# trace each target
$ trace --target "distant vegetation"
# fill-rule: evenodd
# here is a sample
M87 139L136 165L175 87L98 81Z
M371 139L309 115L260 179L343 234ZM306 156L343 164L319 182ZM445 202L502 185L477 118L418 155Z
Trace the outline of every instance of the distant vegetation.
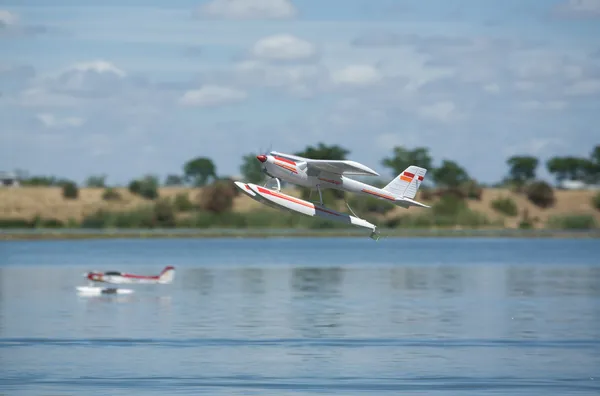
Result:
M60 218L50 209L39 208L32 214L23 209L21 203L15 204L15 213L0 219L0 228L67 227L100 228L164 228L181 227L288 228L292 227L313 228L334 228L348 226L262 207L246 211L236 210L236 201L240 193L230 177L219 175L211 158L200 156L183 163L181 174L169 174L161 184L158 176L147 174L130 181L125 188L108 185L106 175L92 175L81 187L71 180L50 176L28 176L21 172L20 183L26 187L61 187L64 201L76 202L82 198L81 188L101 189L101 201L105 202L105 207L90 210L87 203L80 218ZM444 158L436 164L426 147L407 148L394 146L389 156L382 159L380 164L396 175L412 164L428 168L428 173L417 198L433 205L431 210L404 210L384 201L373 198L356 196L333 190L324 190L325 203L342 210L346 209L344 198L358 215L385 227L439 228L458 227L468 228L505 227L507 223L520 228L548 227L562 229L588 229L598 227L597 217L600 210L600 192L586 199L590 212L573 213L568 216L550 216L546 222L541 221L539 214L552 209L557 203L556 188L536 176L541 161L534 157L525 155L508 157L506 178L491 187L503 189L503 193L484 200L490 189L481 185L457 162ZM594 147L588 158L566 157L554 157L544 164L557 183L567 180L579 180L591 184L600 183L600 145ZM350 151L340 146L319 143L294 154L319 159L347 159ZM240 171L246 181L261 183L266 180L254 153L243 155ZM163 188L181 188L174 196L163 196ZM307 199L310 193L307 189L297 189L297 194ZM390 180L370 180L373 184L382 186ZM131 207L132 197L137 197L139 203ZM311 200L318 199L314 191ZM531 215L530 208L537 214Z

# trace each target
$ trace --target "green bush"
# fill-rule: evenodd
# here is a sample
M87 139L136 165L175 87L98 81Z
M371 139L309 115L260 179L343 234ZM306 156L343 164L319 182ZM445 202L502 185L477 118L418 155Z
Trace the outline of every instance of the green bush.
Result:
M396 206L392 203L378 198L366 196L353 196L348 203L354 212L360 215L369 213L384 214L396 208Z
M101 209L85 217L79 225L83 228L166 228L175 227L177 224L174 210L169 202L162 200L152 205L144 206L128 211L110 211Z
M65 199L77 199L79 191L77 186L74 182L68 181L69 182L65 182L62 186L62 194Z
M507 197L501 197L494 199L491 203L491 207L498 212L503 214L509 216L513 217L518 215L518 209L516 203L511 198Z
M153 200L159 197L158 190L159 185L158 180L155 176L148 175L143 178L131 181L128 186L129 190L132 194L138 195L146 199Z
M438 201L433 204L431 209L436 216L452 216L456 215L462 211L467 210L468 207L465 201L459 197L452 194L448 194L446 195L442 195Z
M553 188L547 183L543 181L536 181L529 184L526 188L526 193L528 198L532 203L541 208L548 208L554 205L555 201L554 192Z
M153 209L153 226L161 228L169 228L176 227L176 221L175 212L172 206L168 201L164 200L160 200L154 204Z
M10 229L8 228L17 229L32 228L34 224L30 221L25 219L11 218L0 218L0 229Z
M230 211L233 205L233 200L235 196L235 192L231 187L229 183L221 181L216 181L202 190L200 206L205 211L216 213L220 213Z
M102 197L103 200L109 201L114 200L112 201L120 200L121 196L118 191L111 187L104 189L104 191Z
M140 180L134 180L130 182L128 186L128 190L133 194L137 195L140 193L141 189L141 184L142 184Z
M147 176L141 180L141 184L140 188L139 195L146 199L153 200L159 197L158 190L159 184L157 178L151 176Z
M184 192L180 193L179 193L175 196L173 204L176 211L181 212L185 212L194 209L194 205L189 198L188 194Z
M463 195L469 199L481 200L482 196L483 190L479 184L475 180L471 179L461 184L460 189Z
M61 220L55 219L41 219L35 224L36 228L62 228L66 225Z
M600 210L600 192L597 192L592 199L592 204L595 209Z
M559 229L574 230L587 230L594 229L598 227L597 223L594 217L591 215L579 214L581 215L576 215L554 216L548 219L547 228Z

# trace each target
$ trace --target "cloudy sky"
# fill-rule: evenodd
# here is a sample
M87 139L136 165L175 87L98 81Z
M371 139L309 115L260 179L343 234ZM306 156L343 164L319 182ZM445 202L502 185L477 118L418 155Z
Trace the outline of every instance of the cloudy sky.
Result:
M321 141L344 146L351 151L350 157L390 176L380 162L396 145L429 147L437 165L443 158L456 160L480 181L495 182L506 173L505 159L512 154L533 154L544 160L553 155L587 155L600 140L600 0L504 0L500 1L464 0L393 1L389 0L134 0L126 1L108 0L3 0L0 4L0 170L24 169L33 174L51 174L83 181L87 175L107 173L109 183L122 183L144 174L181 173L182 163L196 156L212 157L220 175L238 175L242 155L268 148L290 153Z

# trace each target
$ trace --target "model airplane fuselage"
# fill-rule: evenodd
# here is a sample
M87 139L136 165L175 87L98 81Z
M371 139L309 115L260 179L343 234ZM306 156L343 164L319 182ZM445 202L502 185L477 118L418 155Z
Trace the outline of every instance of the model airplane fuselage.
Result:
M391 181L384 188L379 188L348 177L350 175L379 176L377 172L358 162L346 160L316 160L272 151L267 155L258 155L257 159L262 163L263 172L278 181L278 190L280 190L279 179L293 184L311 189L316 189L319 193L322 204L321 190L329 188L372 197L384 200L405 208L416 206L428 208L429 206L413 200L428 170L415 166L410 166Z
M119 272L115 271L101 272L90 272L86 273L86 277L89 281L116 284L167 284L172 282L174 278L175 270L174 266L166 266L159 275L139 275Z

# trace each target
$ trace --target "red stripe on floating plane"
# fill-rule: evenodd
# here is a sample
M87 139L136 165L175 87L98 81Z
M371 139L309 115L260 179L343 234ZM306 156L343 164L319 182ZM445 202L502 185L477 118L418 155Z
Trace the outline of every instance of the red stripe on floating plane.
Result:
M414 178L415 175L413 173L407 172L403 172L403 175L407 176L411 178Z
M418 176L418 180L421 181L425 180L424 179L424 177L422 176Z
M329 211L318 207L305 201L301 200L281 194L275 192L259 186L257 186L259 192L273 196L308 207L323 212L339 216L339 214L334 212Z

